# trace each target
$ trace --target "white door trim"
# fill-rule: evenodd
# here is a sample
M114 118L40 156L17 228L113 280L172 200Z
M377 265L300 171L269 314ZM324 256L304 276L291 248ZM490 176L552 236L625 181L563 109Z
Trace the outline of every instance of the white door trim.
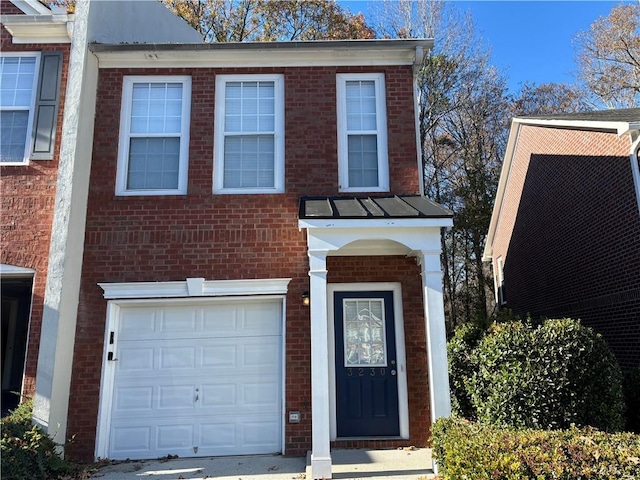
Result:
M327 285L327 303L329 347L329 361L330 417L330 440L337 440L336 394L335 371L335 352L334 303L333 298L335 292L346 291L392 291L394 306L394 318L397 360L398 364L398 393L400 437L404 439L409 439L409 425L408 392L404 327L401 284L397 282L374 282L370 283L331 283Z
M120 328L120 311L122 307L145 304L162 306L169 305L207 304L208 305L230 301L238 301L238 295L221 297L158 299L151 298L139 299L109 300L107 306L100 392L98 417L95 450L95 461L108 458L109 444L109 436L115 376L114 362L108 360L109 352L115 352L114 345L110 345L110 332L118 332ZM282 303L281 308L282 317L281 382L281 410L282 414L281 431L281 452L285 455L285 426L284 415L286 403L285 391L286 385L286 295L256 295L247 297L247 299L256 300L280 299Z

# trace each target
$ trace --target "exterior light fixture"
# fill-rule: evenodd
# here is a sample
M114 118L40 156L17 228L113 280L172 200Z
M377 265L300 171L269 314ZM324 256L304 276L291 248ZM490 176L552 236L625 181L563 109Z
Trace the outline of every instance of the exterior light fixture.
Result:
M310 294L308 291L304 291L301 296L302 298L302 302L303 306L308 307L310 304Z

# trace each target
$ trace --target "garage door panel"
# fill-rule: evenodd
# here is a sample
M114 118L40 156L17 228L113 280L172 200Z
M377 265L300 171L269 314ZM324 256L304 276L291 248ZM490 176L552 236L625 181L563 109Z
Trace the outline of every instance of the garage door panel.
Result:
M187 385L176 385L160 386L158 389L158 410L169 409L173 410L178 409L193 409L195 401L195 389L193 384Z
M211 368L222 369L235 367L237 363L236 359L237 357L237 345L229 345L219 344L217 345L207 345L202 347L202 357L201 366L204 368Z
M153 370L154 366L154 349L152 346L146 347L134 347L131 346L120 348L118 352L118 369L123 372L135 373L135 375L139 375L143 372L147 372Z
M184 334L197 331L198 321L198 315L201 314L202 308L192 307L177 306L175 307L164 307L161 311L159 316L160 322L159 327L159 331L163 333L177 333Z
M142 456L148 454L151 450L151 445L152 427L144 425L142 426L121 426L123 427L113 426L111 432L111 441L110 450L115 459L125 454L130 457L143 458Z
M192 370L196 368L196 347L182 346L163 346L158 348L157 354L159 359L159 363L158 368L161 370L170 370L174 371L179 370Z
M157 448L161 450L177 451L181 449L191 449L194 445L194 425L176 424L171 425L160 425L156 428Z
M115 348L114 377L109 438L109 457L114 459L133 458L153 458L170 454L183 456L236 455L280 452L282 448L282 309L280 300L258 302L245 300L220 303L185 305L126 306L121 308Z
M220 383L221 384L209 385L203 385L202 392L201 404L203 408L234 408L237 404L237 384L233 383L224 384Z
M114 406L114 410L118 412L133 412L137 414L142 411L151 411L153 407L153 387L149 386L122 386L115 389Z

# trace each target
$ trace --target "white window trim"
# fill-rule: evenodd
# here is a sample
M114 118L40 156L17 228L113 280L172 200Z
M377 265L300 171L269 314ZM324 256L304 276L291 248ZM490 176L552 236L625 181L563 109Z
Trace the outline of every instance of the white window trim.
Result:
M337 121L339 180L339 192L389 192L389 169L388 160L387 127L386 98L385 78L383 73L359 73L355 74L336 74L337 83L336 87L337 103ZM349 187L348 156L348 142L346 96L346 81L360 81L362 80L371 80L375 81L376 99L377 145L378 149L378 187Z
M259 75L247 74L243 75L216 75L216 81L215 106L214 169L213 194L251 194L284 193L284 143L285 132L284 125L284 76L280 74ZM226 83L235 81L274 81L275 136L274 147L274 187L268 188L224 188L224 165L225 87Z
M187 191L189 144L190 132L191 82L191 76L124 76L123 85L118 152L118 158L116 184L116 195L121 196L179 195L185 195ZM130 131L133 85L137 83L181 83L183 87L182 96L182 101L179 168L178 179L178 187L174 189L133 190L127 189L127 179L129 159Z
M25 143L25 149L23 159L21 162L0 162L0 165L5 166L24 166L29 164L31 150L34 118L37 92L40 73L40 52L4 52L0 54L1 57L36 57L35 71L32 88L31 101L29 108L29 113ZM25 110L25 107L0 107L0 110L14 111L15 110Z

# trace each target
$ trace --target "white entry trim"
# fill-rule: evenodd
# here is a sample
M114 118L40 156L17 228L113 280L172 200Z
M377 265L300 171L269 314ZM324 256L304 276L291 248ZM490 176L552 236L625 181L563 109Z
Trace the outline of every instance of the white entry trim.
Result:
M204 296L256 295L286 294L291 278L270 279L226 280L206 280L202 278L189 278L184 281L164 282L138 282L116 283L101 283L97 284L104 290L104 299L153 298L185 297Z
M329 348L329 359L335 359L335 350L334 305L333 298L335 292L346 291L392 291L394 306L394 318L397 360L398 364L398 393L400 437L404 439L409 439L409 423L408 392L403 314L401 284L396 282L378 282L374 283L335 283L327 285L327 301ZM335 361L329 361L330 417L330 440L337 440L336 392L335 371Z
M107 302L107 307L101 380L95 451L95 460L106 459L109 451L109 427L111 423L111 416L115 375L114 362L108 360L108 353L115 350L115 345L110 344L110 332L120 332L120 311L122 307L145 304L164 305L173 305L201 303L211 304L220 302L238 300L237 296L206 298L189 298L160 300L151 298L137 299L111 300ZM286 411L286 301L286 291L281 295L263 295L250 298L269 299L282 299L282 328L281 377L282 381L281 388L281 413ZM285 422L283 419L281 434L281 453L286 455L285 446Z

